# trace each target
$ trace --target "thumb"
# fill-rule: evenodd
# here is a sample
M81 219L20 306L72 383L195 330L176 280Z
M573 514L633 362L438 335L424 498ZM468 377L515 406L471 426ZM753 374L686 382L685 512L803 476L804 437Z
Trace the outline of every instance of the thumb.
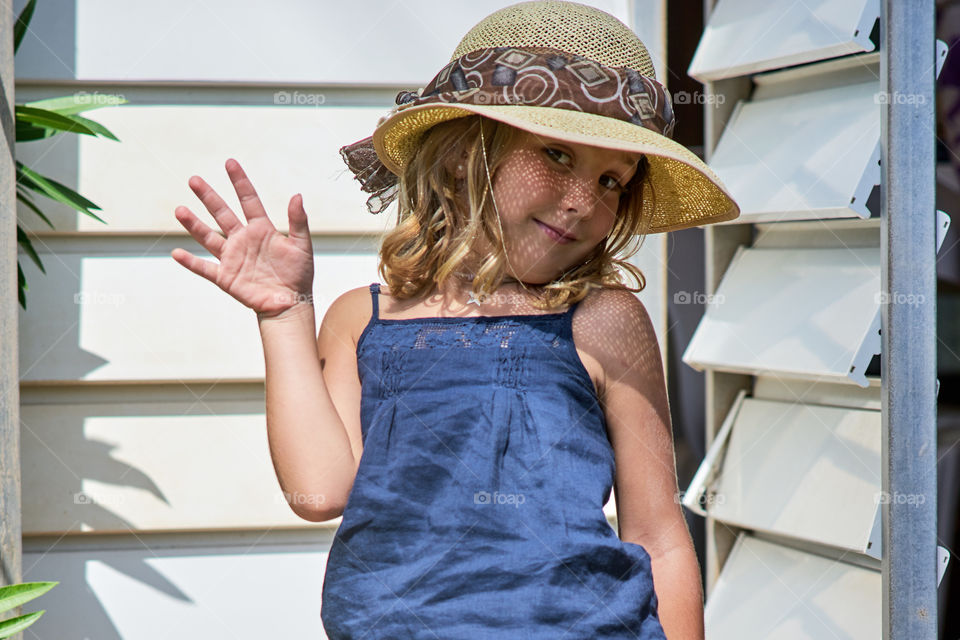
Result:
M307 215L303 207L303 203L302 194L296 194L290 201L288 208L289 230L289 236L294 239L306 243L306 246L310 247L310 237L307 219Z

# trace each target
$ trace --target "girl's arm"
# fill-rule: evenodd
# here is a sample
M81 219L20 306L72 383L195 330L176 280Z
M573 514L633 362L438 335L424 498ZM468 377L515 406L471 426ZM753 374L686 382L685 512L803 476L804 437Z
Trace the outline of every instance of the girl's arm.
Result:
M199 220L186 206L175 209L176 218L197 242L210 252L216 261L203 260L179 247L170 256L184 267L210 281L257 313L266 363L266 402L268 438L275 470L287 500L294 512L307 520L320 521L340 516L355 477L354 453L351 441L359 448L359 382L356 374L355 347L348 319L359 297L351 291L334 301L326 315L318 338L314 338L315 319L312 298L314 259L306 213L300 196L293 196L288 207L289 235L279 233L268 217L254 187L236 160L229 159L225 166L240 201L247 224L243 224L223 200L200 176L192 176L187 182L221 230L219 234Z
M267 434L273 465L285 497L295 513L306 520L320 522L341 515L356 474L359 451L355 454L345 422L339 412L357 418L349 421L359 448L359 389L348 314L350 297L349 293L335 300L327 311L319 335L315 337L314 306L308 303L300 303L279 315L259 318L259 326L264 349ZM351 356L354 360L352 376L348 373Z
M700 570L679 499L669 407L659 347L653 326L644 306L630 291L602 290L587 320L588 348L603 366L603 404L616 464L615 492L620 536L624 541L642 545L650 555L660 621L669 640L700 640L704 639L703 602Z

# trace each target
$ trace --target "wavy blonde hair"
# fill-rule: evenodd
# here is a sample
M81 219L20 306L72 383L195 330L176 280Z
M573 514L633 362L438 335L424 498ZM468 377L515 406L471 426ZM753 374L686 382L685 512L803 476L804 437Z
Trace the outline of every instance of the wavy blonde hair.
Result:
M383 236L379 249L379 272L393 296L399 299L419 298L428 295L461 268L473 249L478 234L482 233L494 249L483 259L472 284L475 295L497 291L507 273L507 258L498 218L490 196L492 179L500 165L514 147L519 129L477 114L438 123L425 133L415 153L399 177L397 225ZM648 176L646 157L642 157L637 170L621 195L616 218L610 234L579 264L571 267L551 283L523 286L536 295L531 305L542 310L551 310L583 299L590 288L601 287L640 291L647 285L642 271L625 260L638 252L649 227L654 195ZM640 286L630 288L621 281L621 271L629 272ZM459 162L466 166L465 177L458 180L454 168Z

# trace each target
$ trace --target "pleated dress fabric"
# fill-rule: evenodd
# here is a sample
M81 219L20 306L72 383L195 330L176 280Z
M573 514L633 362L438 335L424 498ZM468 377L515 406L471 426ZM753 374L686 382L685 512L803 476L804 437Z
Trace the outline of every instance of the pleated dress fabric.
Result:
M658 616L649 555L642 545L621 541L602 512L614 484L614 455L593 384L575 348L571 326L576 304L564 312L532 315L384 319L379 317L379 283L372 283L373 313L357 344L358 370L362 386L361 419L363 450L356 477L329 554L322 592L321 619L330 640L388 639L483 639L568 640L592 638L666 640Z

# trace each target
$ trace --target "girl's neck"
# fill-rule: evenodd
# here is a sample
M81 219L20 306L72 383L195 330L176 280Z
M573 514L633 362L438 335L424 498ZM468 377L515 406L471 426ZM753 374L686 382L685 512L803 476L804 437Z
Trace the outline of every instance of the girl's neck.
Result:
M433 294L440 296L444 303L458 306L464 304L481 309L486 313L499 313L502 309L510 307L521 308L533 308L531 302L540 295L542 285L521 281L510 273L505 273L496 290L478 298L473 292L473 283L475 276L488 252L488 247L482 246L473 248L458 268L453 271L442 286L435 286Z
M457 269L441 286L436 286L432 295L437 296L443 306L458 308L477 308L488 314L511 313L518 309L532 308L531 302L538 285L523 283L508 275L502 281L495 291L479 297L473 293L474 271Z

